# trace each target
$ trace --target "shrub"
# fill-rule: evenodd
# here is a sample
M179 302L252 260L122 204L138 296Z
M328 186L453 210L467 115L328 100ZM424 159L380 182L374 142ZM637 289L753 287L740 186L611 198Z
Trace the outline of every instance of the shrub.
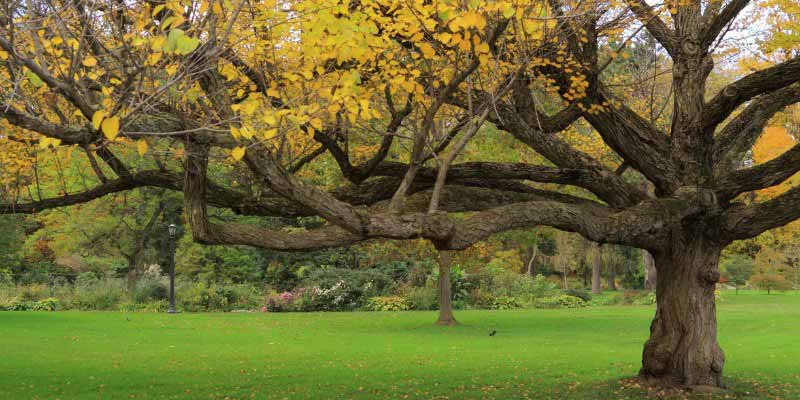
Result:
M285 292L281 293L272 293L268 295L266 299L265 306L266 311L273 312L283 312L292 311L294 307L294 303L295 297L293 293L289 292Z
M592 296L591 295L588 291L580 289L567 289L563 291L563 294L580 298L586 302L590 302L592 300Z
M23 286L18 292L19 298L24 301L29 301L33 302L49 297L50 291L47 285L41 284L32 284Z
M587 304L583 299L573 296L563 294L554 296L540 298L535 301L534 306L537 308L579 308L587 306Z
M33 309L35 303L30 301L19 300L14 302L8 307L9 312L10 311L29 311Z
M102 280L85 280L75 287L73 302L73 307L83 310L115 310L125 296L125 292L124 283L120 280L108 279ZM79 279L84 275L86 274L80 274Z
M31 310L36 311L56 311L60 309L60 303L58 299L50 297L36 302L32 304Z
M156 280L147 279L138 282L133 292L132 298L135 303L145 303L156 300L168 299L168 289L166 285Z
M495 296L486 290L480 288L476 288L470 292L468 299L468 303L472 306L476 308L491 308L495 301Z
M654 305L657 301L655 292L642 292L637 296L632 299L632 304L637 305Z
M515 298L508 296L499 296L494 298L489 308L497 310L504 310L518 308L520 307L520 305Z
M387 297L372 297L367 300L364 308L369 311L405 311L410 309L411 307L407 300L398 296L391 296Z
M434 288L426 286L424 287L414 287L408 288L404 291L403 296L414 310L434 310L438 309L438 291Z

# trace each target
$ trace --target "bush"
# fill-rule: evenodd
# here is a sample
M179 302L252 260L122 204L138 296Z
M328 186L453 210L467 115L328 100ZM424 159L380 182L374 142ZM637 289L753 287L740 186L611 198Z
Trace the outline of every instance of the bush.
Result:
M593 304L600 305L651 305L656 304L656 296L654 292L631 290L616 294L601 301L594 301Z
M521 306L514 297L506 296L499 296L493 299L490 309L500 310L504 310L517 308L521 307Z
M9 311L28 311L33 310L34 305L35 303L31 301L18 300L18 301L13 302L8 308Z
M592 296L591 295L588 291L580 289L568 289L563 291L563 294L580 298L586 302L590 302L592 300Z
M60 303L58 299L50 297L33 303L32 308L33 311L56 311L60 309Z
M390 296L388 297L372 297L367 300L364 308L369 311L408 311L411 307L407 300L398 296Z
M265 304L265 310L271 312L285 312L294 310L294 301L296 296L290 292L284 292L282 293L272 293L267 296Z
M438 293L437 289L425 286L427 287L415 287L409 288L404 291L403 296L410 305L412 309L419 310L438 310Z
M151 301L167 299L168 297L168 289L166 285L156 280L148 280L139 281L134 289L132 297L134 302L143 304Z
M653 305L657 303L656 295L655 292L643 292L632 299L632 304L637 305Z
M553 296L537 299L533 305L537 308L579 308L587 306L587 303L582 299L578 297L563 294L561 295Z
M73 302L72 306L81 310L114 310L125 297L125 292L124 283L120 280L113 279L95 280L89 280L87 279L76 285L74 292ZM79 279L87 274L81 274L78 279Z

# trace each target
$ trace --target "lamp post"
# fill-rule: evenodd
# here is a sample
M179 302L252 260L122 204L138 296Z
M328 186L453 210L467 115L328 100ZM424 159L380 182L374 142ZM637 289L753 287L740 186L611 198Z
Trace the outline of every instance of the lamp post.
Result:
M168 313L172 314L176 313L175 305L174 290L175 266L175 240L177 231L177 227L175 224L171 224L168 226L170 249L170 269L169 273L170 277L169 288L169 306Z

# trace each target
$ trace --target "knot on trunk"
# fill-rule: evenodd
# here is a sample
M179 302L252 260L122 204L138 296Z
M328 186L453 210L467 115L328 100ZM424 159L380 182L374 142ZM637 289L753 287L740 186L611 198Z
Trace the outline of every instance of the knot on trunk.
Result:
M710 269L699 272L698 276L703 284L707 286L713 286L718 282L720 278L720 273L716 270L712 270Z

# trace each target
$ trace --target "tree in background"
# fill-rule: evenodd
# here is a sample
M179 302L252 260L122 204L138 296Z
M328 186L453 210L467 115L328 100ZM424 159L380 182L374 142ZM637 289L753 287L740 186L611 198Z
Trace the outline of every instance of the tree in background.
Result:
M726 278L729 282L735 286L737 294L740 287L746 285L748 281L753 274L755 269L755 261L747 255L735 253L731 256L724 258L721 264L721 268L722 276Z

